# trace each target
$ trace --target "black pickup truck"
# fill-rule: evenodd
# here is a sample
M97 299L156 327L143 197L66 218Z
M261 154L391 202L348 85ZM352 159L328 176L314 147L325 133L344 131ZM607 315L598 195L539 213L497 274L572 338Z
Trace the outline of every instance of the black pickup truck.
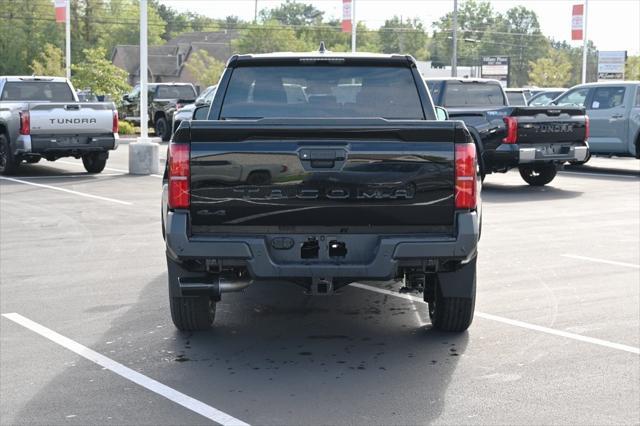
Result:
M433 325L440 330L463 331L471 324L475 303L477 245L481 221L480 194L475 145L462 121L438 121L425 84L412 57L399 55L335 54L321 51L317 53L250 55L233 56L228 62L211 106L197 108L193 120L182 121L170 144L163 194L163 231L165 235L171 313L174 324L179 330L199 330L211 327L221 294L275 281L295 282L313 295L327 295L357 280L405 280L406 291L423 291Z
M537 107L510 106L504 90L497 80L456 78L436 79L430 78L426 80L434 104L446 108L450 119L464 121L472 135L480 153L479 160L482 175L497 172L504 172L517 167L522 178L530 185L539 186L548 184L555 178L558 168L566 162L579 163L589 158L589 149L587 141L589 135L589 123L584 108L574 107L541 106Z
M170 139L172 132L172 123L174 113L178 111L185 105L194 103L197 95L194 86L189 83L154 83L148 85L148 124L154 128L155 135L165 141ZM122 103L119 112L122 119L136 123L140 123L140 86L136 85L131 93L124 95L122 99Z

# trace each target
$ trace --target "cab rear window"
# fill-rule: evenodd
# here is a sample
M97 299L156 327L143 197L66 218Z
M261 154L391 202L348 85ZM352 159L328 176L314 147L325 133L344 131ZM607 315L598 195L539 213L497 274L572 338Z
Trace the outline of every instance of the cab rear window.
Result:
M473 82L465 83L453 81L448 81L444 96L443 106L448 107L481 106L501 106L506 104L501 86L497 84Z
M425 119L416 84L411 71L408 67L378 66L294 65L289 66L271 66L241 67L234 69L224 98L221 113L221 119L252 119L282 117L317 118L349 117L360 118L415 119Z
M36 81L21 81L17 82L8 82L6 83L0 96L0 100L5 101L39 101L62 102L71 102L75 101L73 94L68 84L64 82Z

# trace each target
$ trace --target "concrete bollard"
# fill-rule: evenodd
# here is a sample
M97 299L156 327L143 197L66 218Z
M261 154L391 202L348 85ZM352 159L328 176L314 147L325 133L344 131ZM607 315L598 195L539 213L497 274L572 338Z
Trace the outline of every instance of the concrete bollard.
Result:
M159 174L159 146L160 138L143 138L139 137L136 141L129 144L129 174L140 175Z

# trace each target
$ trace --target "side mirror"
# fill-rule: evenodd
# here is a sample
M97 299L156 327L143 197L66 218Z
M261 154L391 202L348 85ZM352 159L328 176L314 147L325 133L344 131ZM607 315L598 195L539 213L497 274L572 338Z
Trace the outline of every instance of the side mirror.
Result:
M436 119L439 121L444 121L449 120L449 116L448 111L444 108L439 106L435 106Z
M206 120L208 117L209 110L209 106L207 105L203 105L195 108L193 115L193 119L196 120Z
M126 94L124 96L123 94L122 100L126 102L129 102L130 98L129 100L129 96L130 95Z

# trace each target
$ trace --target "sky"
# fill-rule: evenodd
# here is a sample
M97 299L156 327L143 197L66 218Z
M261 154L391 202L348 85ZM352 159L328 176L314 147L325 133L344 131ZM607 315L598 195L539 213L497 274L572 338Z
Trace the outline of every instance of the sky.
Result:
M588 0L587 33L589 39L593 41L599 50L627 50L629 55L640 55L640 0ZM356 12L356 20L365 22L369 28L377 28L394 15L410 18L417 17L430 28L431 23L453 9L453 0L355 0ZM578 0L489 0L496 11L503 12L514 6L522 5L537 12L543 34L558 40L565 40L576 46L581 46L581 41L571 41L571 6L582 2ZM198 13L214 18L223 18L230 15L235 15L246 21L253 21L255 0L161 0L162 3L179 11L189 11ZM298 0L312 5L325 12L325 18L342 18L342 0ZM258 10L275 7L284 2L277 0L258 0Z

